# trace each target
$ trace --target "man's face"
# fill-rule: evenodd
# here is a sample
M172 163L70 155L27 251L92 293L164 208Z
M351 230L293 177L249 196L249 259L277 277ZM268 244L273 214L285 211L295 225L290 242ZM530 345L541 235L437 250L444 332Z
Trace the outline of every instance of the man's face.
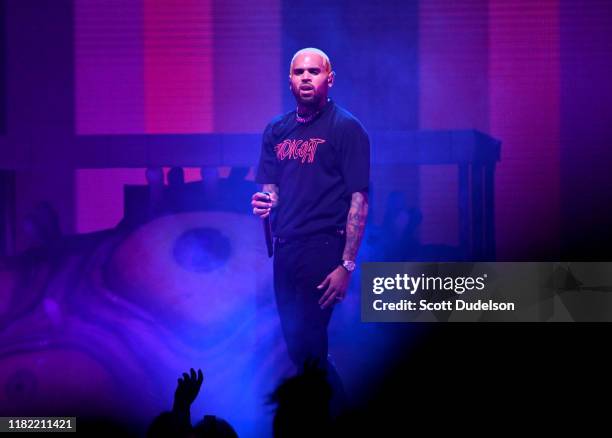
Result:
M327 71L324 59L318 53L306 52L300 54L295 58L291 67L289 79L290 81L290 88L298 103L307 106L318 106L327 100L328 92L333 83L333 73Z

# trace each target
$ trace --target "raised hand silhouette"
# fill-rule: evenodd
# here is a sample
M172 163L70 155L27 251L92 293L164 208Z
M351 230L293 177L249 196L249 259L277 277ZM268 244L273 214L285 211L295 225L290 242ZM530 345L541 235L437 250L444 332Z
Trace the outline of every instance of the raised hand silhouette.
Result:
M199 393L203 380L203 374L200 368L197 372L191 367L190 373L183 373L182 378L179 378L174 397L173 412L190 421L190 407Z

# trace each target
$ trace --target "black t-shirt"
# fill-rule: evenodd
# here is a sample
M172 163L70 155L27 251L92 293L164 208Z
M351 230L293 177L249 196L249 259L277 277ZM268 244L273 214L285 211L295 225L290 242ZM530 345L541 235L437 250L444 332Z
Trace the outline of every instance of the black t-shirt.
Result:
M313 120L307 123L296 122L296 110L273 119L264 131L261 154L256 181L263 184L276 184L279 188L279 203L272 213L272 225L275 236L284 238L297 237L330 230L345 228L352 192L368 191L370 158L370 145L368 135L359 121L351 114L330 100Z

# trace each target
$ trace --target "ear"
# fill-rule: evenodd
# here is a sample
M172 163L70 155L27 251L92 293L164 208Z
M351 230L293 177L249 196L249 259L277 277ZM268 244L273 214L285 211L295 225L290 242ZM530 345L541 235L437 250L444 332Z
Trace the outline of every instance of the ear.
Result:
M333 86L335 79L335 71L331 71L333 72L330 72L327 79L328 83L328 88L330 88Z

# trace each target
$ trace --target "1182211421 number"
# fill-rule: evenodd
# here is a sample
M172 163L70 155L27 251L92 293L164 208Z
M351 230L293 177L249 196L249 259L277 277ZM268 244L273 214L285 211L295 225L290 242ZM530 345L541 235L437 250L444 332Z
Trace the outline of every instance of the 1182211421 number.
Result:
M76 432L76 417L2 417L0 420L0 432L34 431L38 431L42 432L47 431L55 431L60 430L66 432Z

